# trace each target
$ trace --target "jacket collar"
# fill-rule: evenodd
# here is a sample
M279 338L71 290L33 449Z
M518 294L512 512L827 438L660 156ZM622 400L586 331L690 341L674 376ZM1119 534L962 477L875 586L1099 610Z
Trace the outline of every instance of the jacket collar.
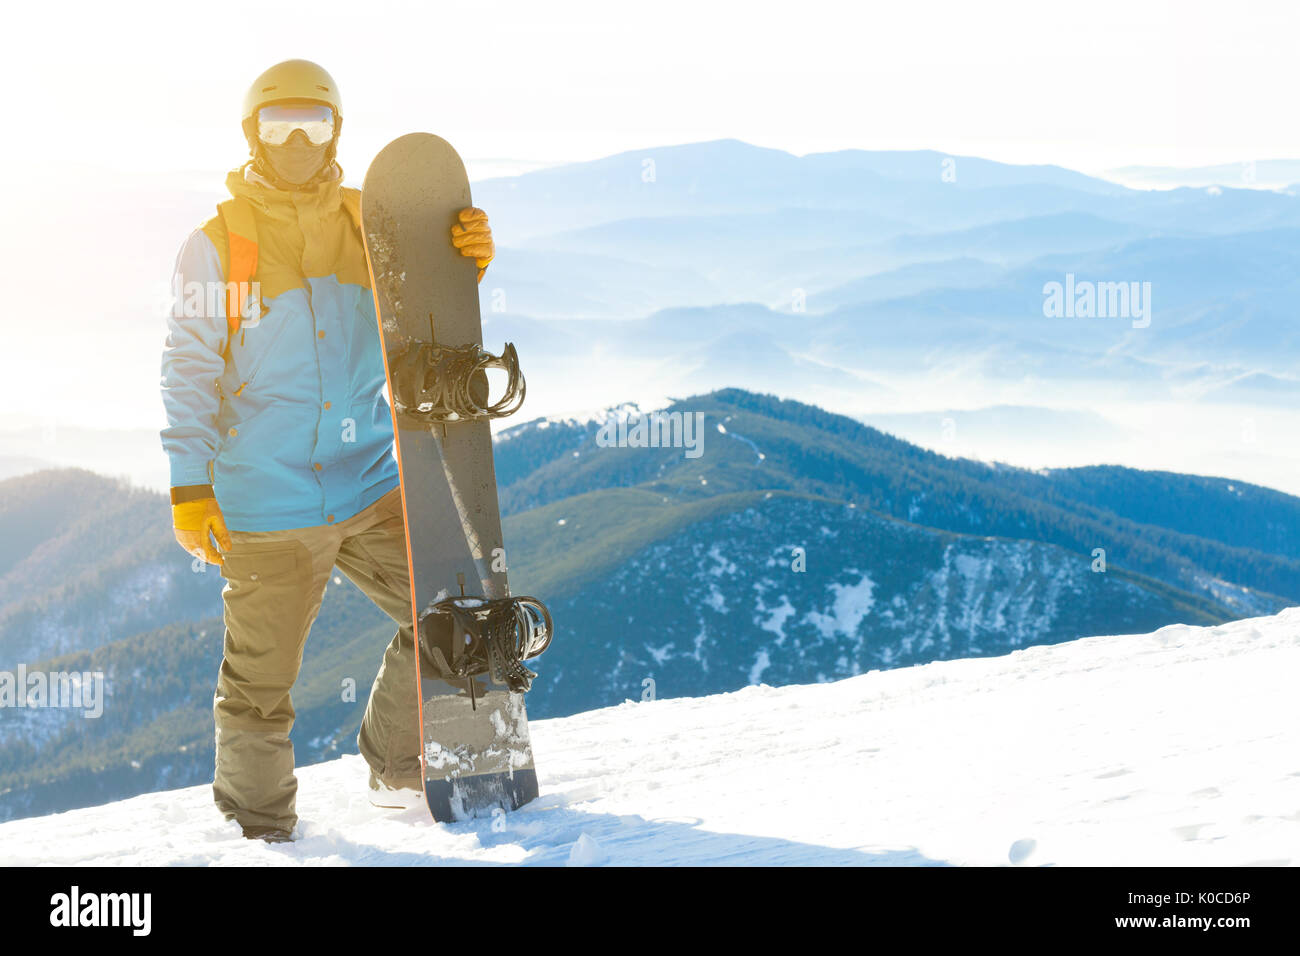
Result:
M341 194L342 172L337 163L331 163L325 179L299 190L289 190L279 189L255 169L251 160L241 167L230 171L225 183L232 196L246 199L272 218L296 218L297 210L304 207L317 206L320 213L331 212L341 207Z

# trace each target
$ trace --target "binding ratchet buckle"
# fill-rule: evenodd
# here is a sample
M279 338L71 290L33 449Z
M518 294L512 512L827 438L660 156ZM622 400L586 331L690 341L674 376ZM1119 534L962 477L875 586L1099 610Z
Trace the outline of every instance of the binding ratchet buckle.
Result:
M505 417L517 411L524 401L526 386L514 344L506 342L500 356L493 355L478 345L446 346L428 342L413 341L389 358L392 394L399 424L415 427ZM499 401L489 403L487 369L500 369L507 373L507 386Z
M473 677L486 675L495 683L505 685L511 692L522 693L528 691L536 674L523 665L523 661L540 655L550 644L553 634L553 623L547 607L535 598L524 596L489 600L477 597L450 598L431 605L421 617L421 640L424 648L450 678L468 681L473 699ZM444 615L451 619L451 661L447 661L434 636Z

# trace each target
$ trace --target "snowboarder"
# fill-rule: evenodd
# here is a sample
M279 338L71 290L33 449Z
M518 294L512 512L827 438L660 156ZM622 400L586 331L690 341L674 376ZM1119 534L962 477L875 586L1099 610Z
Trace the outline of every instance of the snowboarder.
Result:
M232 199L182 244L172 285L177 294L162 360L162 395L168 423L160 435L169 460L174 532L183 549L220 568L224 580L224 652L215 692L216 757L213 790L218 810L241 825L246 838L289 841L297 821L290 693L301 663L304 646L335 565L398 625L369 696L357 742L369 766L372 801L380 805L412 805L421 798L420 745L408 566L391 416L384 394L385 372L364 249L358 226L359 192L343 187L335 156L343 116L337 86L326 70L307 60L289 60L269 68L253 82L244 100L243 127L252 158L226 177ZM495 252L486 214L473 208L462 210L449 241L479 266L479 280Z

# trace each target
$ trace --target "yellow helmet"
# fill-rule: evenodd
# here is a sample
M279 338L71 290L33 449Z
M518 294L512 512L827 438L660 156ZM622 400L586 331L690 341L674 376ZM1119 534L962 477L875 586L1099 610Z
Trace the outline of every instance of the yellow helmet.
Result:
M259 75L249 88L245 96L243 106L243 120L248 121L261 107L275 103L293 100L318 102L330 106L335 112L336 120L342 118L341 101L336 84L330 74L320 66L308 60L294 59L276 64Z
M342 125L341 98L336 84L328 72L316 63L302 59L292 59L277 64L264 71L250 86L244 97L242 127L251 153L256 155L258 150L256 113L261 107L285 101L306 101L322 103L331 107L335 114L334 137L335 144ZM328 156L330 161L334 159L335 146L331 144Z

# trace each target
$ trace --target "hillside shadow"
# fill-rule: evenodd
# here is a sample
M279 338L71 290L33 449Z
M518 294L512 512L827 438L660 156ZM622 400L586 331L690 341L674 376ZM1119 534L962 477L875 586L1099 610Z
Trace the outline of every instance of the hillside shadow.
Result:
M594 813L557 806L528 807L495 820L488 818L446 825L449 834L477 837L478 848L503 851L515 846L526 855L508 863L463 856L391 851L347 839L334 830L298 839L292 849L315 856L325 847L358 866L567 866L575 845L584 835L596 845L592 865L621 866L948 866L946 862L929 858L916 849L864 850L829 847L781 838L704 830L699 819L649 819L636 815Z

